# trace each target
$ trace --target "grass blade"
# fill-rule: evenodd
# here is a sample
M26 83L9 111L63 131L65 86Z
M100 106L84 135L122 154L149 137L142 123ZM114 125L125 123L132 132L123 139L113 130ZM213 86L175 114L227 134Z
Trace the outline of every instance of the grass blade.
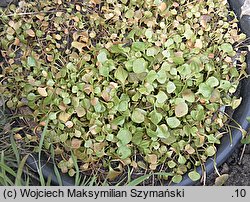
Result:
M3 171L4 170L10 174L14 177L16 177L17 173L16 175L15 171L8 166L1 162L0 163L0 167Z
M25 179L25 186L29 186L30 182L29 184L30 181L30 178L28 174L26 181Z
M86 186L89 180L89 177L88 180L86 175L82 175L80 178L80 182L79 186Z
M1 154L1 163L5 164L4 163L4 151L2 151ZM6 176L6 173L4 169L1 169L2 175L5 176ZM3 178L3 184L6 185L7 185L7 182L5 178Z
M15 183L16 186L22 186L22 175L25 164L27 159L29 155L26 155L21 161L18 167L16 178Z
M142 176L141 176L128 183L127 186L135 186L139 184L148 179L150 179L148 178L152 176L152 174L147 174Z
M46 186L50 186L52 177L52 175L49 175L47 179Z
M16 158L18 165L20 162L20 158L18 150L17 145L14 139L13 135L10 135L11 146Z
M127 184L127 186L136 186L148 179L153 175L162 176L171 176L174 174L163 172L159 172L157 173L153 173L144 175L137 178Z
M76 170L75 179L75 186L79 186L80 182L80 174L79 167L77 163L77 160L75 156L71 150L71 155L74 165L74 166Z
M38 171L40 180L41 186L45 186L45 182L42 171L41 162L41 153L44 140L46 132L47 132L47 130L49 119L47 119L46 122L46 124L43 131L41 135L41 138L39 143L39 147L38 160Z
M2 173L0 173L0 185L3 186L14 186L14 184L12 180L6 175ZM1 183L4 182L4 184Z
M90 181L88 186L94 186L96 183L97 178L95 174L91 179L91 181ZM85 186L87 186L86 184Z
M59 186L63 186L63 185L60 173L56 165L55 160L55 158L54 149L52 145L51 147L50 151L51 149L51 154L54 167L54 170L58 183Z

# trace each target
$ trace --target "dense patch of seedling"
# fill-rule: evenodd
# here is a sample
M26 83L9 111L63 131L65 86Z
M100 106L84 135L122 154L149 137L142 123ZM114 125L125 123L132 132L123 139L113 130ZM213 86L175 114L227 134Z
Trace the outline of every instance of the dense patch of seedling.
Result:
M34 118L26 120L33 133L26 133L25 141L38 141L45 124L47 129L44 135L44 149L54 147L55 155L61 160L58 165L62 171L74 175L75 159L70 157L72 152L77 159L80 171L98 171L112 180L123 172L128 165L134 172L161 171L167 172L165 177L172 176L172 181L179 183L186 172L192 180L199 180L200 176L195 168L202 165L216 153L216 146L225 132L224 128L228 118L220 109L225 106L236 109L242 99L234 96L240 80L245 74L245 53L238 50L236 45L245 39L245 34L240 34L234 14L228 10L228 6L226 0L178 0L174 1L150 0L95 0L85 1L57 0L29 1L20 1L18 6L11 5L7 10L0 10L1 19L0 35L2 56L0 77L1 81L0 92L7 100L8 109L16 110L23 115L25 120L27 115Z

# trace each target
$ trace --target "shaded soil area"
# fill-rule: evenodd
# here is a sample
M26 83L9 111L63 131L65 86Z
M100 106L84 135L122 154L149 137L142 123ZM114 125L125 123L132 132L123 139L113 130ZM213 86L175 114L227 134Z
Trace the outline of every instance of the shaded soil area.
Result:
M229 178L228 179L225 183L224 185L229 186L250 186L250 144L246 146L242 159L241 157L243 149L243 146L240 146L226 162L222 166L218 168L219 173L222 174L229 174ZM209 176L206 182L207 187L208 186L213 186L218 175L215 172Z

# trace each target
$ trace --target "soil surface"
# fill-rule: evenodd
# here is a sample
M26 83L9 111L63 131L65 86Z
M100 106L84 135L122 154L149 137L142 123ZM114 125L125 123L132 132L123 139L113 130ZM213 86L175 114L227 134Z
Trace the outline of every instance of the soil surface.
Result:
M228 179L225 183L224 185L227 186L250 186L250 144L246 146L242 159L241 157L243 149L243 146L239 147L227 161L222 166L218 168L219 173L222 174L229 174L229 178ZM206 182L207 187L208 186L213 186L218 175L215 172L209 176Z

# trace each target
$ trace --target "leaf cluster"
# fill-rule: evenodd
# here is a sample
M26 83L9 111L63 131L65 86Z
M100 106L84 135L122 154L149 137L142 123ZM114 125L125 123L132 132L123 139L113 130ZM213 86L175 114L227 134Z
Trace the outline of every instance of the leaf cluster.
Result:
M219 111L222 106L236 108L242 100L233 96L241 79L245 74L246 63L244 59L245 53L236 49L233 44L241 43L245 38L245 34L240 34L236 19L233 13L228 10L228 5L223 0L195 1L179 0L173 1L151 0L130 0L50 1L20 1L18 8L12 4L7 10L0 10L1 22L0 32L2 61L0 76L1 80L0 93L8 98L7 105L10 109L19 109L27 105L32 110L37 132L42 131L45 121L49 120L44 141L45 148L55 147L55 154L64 158L59 164L62 171L74 175L74 161L67 155L71 150L77 158L83 171L103 168L111 180L122 173L127 164L135 169L155 170L161 166L173 176L172 181L178 182L182 179L182 175L191 170L188 175L193 180L198 180L201 176L195 171L195 167L203 165L207 159L216 153L216 145L220 143L227 117ZM136 160L139 155L144 161ZM112 166L116 162L116 167Z

